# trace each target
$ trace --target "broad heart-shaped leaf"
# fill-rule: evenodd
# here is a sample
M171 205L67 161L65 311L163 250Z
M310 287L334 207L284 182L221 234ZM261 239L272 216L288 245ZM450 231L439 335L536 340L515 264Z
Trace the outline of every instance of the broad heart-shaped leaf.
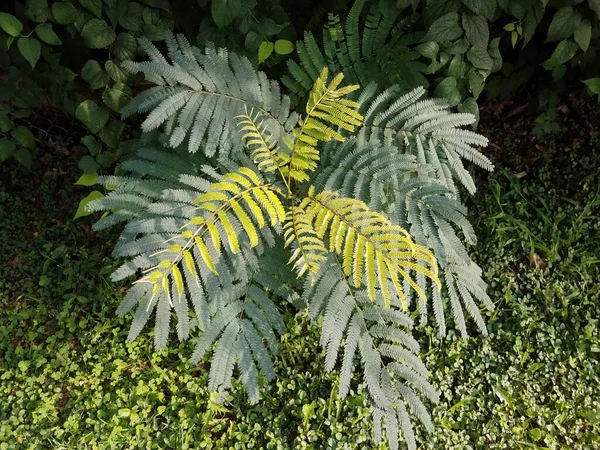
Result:
M599 20L600 18L600 0L588 0L588 2L589 8L596 12Z
M131 88L123 83L116 83L113 87L104 91L103 96L103 100L105 104L118 113L132 98L132 93Z
M291 41L283 39L280 39L275 42L275 52L280 55L286 55L294 51L295 46L294 45Z
M135 38L131 35L127 33L120 33L117 37L111 48L117 58L123 61L126 60L134 60L137 52L137 42Z
M416 50L423 56L432 60L433 60L437 57L440 48L438 43L433 41L423 43L416 47Z
M102 16L102 0L79 0L79 3L95 15L96 17L101 18Z
M20 20L19 20L11 14L0 12L0 27L9 35L15 37L19 36L23 29L23 25Z
M489 38L490 35L487 20L483 17L470 14L463 14L462 19L463 27L467 38L472 45L478 45L484 47L484 48L488 46Z
M127 74L120 68L118 64L111 60L107 60L105 63L105 69L108 75L116 82L124 83L127 79Z
M36 148L36 142L35 138L30 129L26 127L21 125L16 128L11 132L11 136L23 146L32 149Z
M13 121L8 115L0 113L0 132L5 133L9 131L14 128L14 123Z
M90 174L95 172L98 170L99 166L98 164L92 156L88 155L84 155L79 161L78 163L78 167L86 174Z
M143 18L144 9L139 3L132 2L127 5L127 11L119 20L120 25L127 30L132 31L141 31L144 25L144 16Z
M52 5L52 14L54 18L58 24L66 24L75 23L78 19L78 12L71 2L64 1L60 1L62 2L57 2Z
M41 23L46 22L49 18L50 14L50 10L48 4L46 0L30 0L26 2L27 6L25 10L25 14L28 18L37 23Z
M493 62L492 58L488 53L485 47L478 45L474 45L467 54L467 59L472 63L475 68L486 70L492 70Z
M95 155L99 154L102 150L102 146L93 136L89 135L86 136L85 136L81 139L81 143L90 151L91 155Z
M570 5L559 9L555 14L549 27L546 42L557 42L569 37L572 35L581 23L582 17L580 13L575 11Z
M107 124L109 117L109 113L106 109L99 107L91 100L86 100L79 104L75 112L75 117L79 120L93 133L97 133Z
M588 88L593 93L600 95L600 78L590 78L592 79L583 80L583 84L584 82Z
M13 156L20 164L28 169L31 169L32 161L32 157L29 149L25 148L26 147L22 147L18 149L17 149L14 154Z
M589 46L592 34L592 28L589 20L585 19L580 24L577 29L574 33L574 39L584 53L586 52Z
M98 19L90 19L84 26L81 31L81 36L85 44L90 48L98 49L107 47L115 41L116 37L116 33L104 20Z
M121 121L113 120L104 128L100 131L99 136L102 141L109 147L115 147L119 144L120 138L124 132L126 128L125 124Z
M548 70L550 70L559 65L563 64L573 58L577 51L578 47L574 42L569 39L565 39L559 43L551 56L548 60L544 62L543 66Z
M4 138L0 138L0 163L2 163L12 156L14 154L16 147L15 143L11 140L7 138L3 137Z
M19 38L17 42L18 49L22 55L31 65L32 69L36 67L35 66L40 57L41 51L41 46L38 40L34 38Z
M88 60L85 64L82 70L81 75L84 81L85 81L89 84L91 89L95 90L104 87L108 83L110 78L100 65L96 60Z
M435 90L435 95L445 98L448 102L450 106L455 106L459 103L461 99L461 95L459 90L458 90L456 78L452 77L447 77L438 84Z
M76 212L73 219L75 219L86 216L92 213L86 209L87 204L94 200L99 199L105 196L99 191L96 190L91 192L91 193L81 200L79 204Z
M36 26L35 30L38 37L44 42L50 45L60 45L63 43L55 32L54 32L50 23L44 23Z
M466 6L478 16L482 16L488 20L492 20L496 9L496 0L462 0L462 3Z
M259 64L266 60L272 53L274 49L274 45L273 43L268 41L265 41L261 43L261 44L258 51L258 60Z
M425 40L428 41L442 42L451 41L460 37L464 33L458 22L458 14L455 12L451 12L444 15L433 22L429 29Z
M212 17L216 25L220 28L222 28L230 24L241 12L241 0L212 0L211 11Z

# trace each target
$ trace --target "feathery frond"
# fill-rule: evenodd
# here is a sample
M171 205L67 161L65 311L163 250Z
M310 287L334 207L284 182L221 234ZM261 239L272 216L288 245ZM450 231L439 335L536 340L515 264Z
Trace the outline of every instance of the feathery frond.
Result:
M388 283L392 285L405 308L407 307L405 296L399 280L404 278L425 302L427 296L411 277L408 271L414 271L423 274L438 284L437 267L433 254L427 249L414 243L407 232L399 226L392 224L387 217L379 213L370 211L362 201L350 198L339 197L335 192L325 191L315 195L313 186L306 197L299 206L305 211L306 222L312 227L318 238L327 240L329 244L329 252L336 253L341 257L344 275L352 278L353 284L356 288L366 285L370 299L375 299L376 289L381 289L386 305L390 303L390 292Z
M328 77L328 68L323 68L312 89L306 107L306 116L298 121L299 127L294 130L294 141L291 148L289 165L284 172L284 176L288 175L288 186L292 179L300 182L309 180L308 171L315 171L319 158L319 152L316 147L319 142L327 142L331 140L344 141L343 137L336 129L341 129L351 132L361 124L362 117L357 111L358 103L344 98L348 94L356 90L360 86L354 85L338 88L343 79L343 74L338 74L327 85Z
M149 113L142 125L142 129L146 132L156 129L164 124L173 124L167 127L167 132L170 136L169 145L174 148L186 141L188 150L193 153L201 149L208 157L217 154L225 159L243 150L243 143L236 129L236 117L244 113L245 109L260 111L268 122L270 132L278 138L290 131L297 121L297 114L290 111L290 100L281 94L278 84L268 80L264 73L256 72L247 58L209 47L203 53L196 47L180 47L171 36L173 44L168 53L169 62L149 41L141 39L143 49L152 57L151 61L139 62L126 61L122 66L130 73L143 72L147 78L159 86L143 92L134 98L120 113L126 117L136 112Z
M330 255L316 274L314 282L306 281L303 295L309 306L310 317L314 319L323 314L321 344L326 350L326 370L333 370L342 351L343 355L340 371L339 395L343 399L348 394L354 374L355 357L359 357L362 364L361 378L365 382L376 421L379 414L385 417L388 443L393 448L398 446L399 430L393 424L401 423L404 437L412 435L412 427L404 404L408 407L423 424L428 431L432 432L432 421L419 396L424 397L437 404L439 396L428 380L429 373L418 357L419 345L410 334L413 321L402 312L400 299L393 294L391 304L386 305L382 292L378 288L374 301L370 299L368 289L355 289L344 272L343 263L336 257ZM411 449L416 448L415 443L409 439L407 443ZM403 405L403 415L398 412L398 405Z

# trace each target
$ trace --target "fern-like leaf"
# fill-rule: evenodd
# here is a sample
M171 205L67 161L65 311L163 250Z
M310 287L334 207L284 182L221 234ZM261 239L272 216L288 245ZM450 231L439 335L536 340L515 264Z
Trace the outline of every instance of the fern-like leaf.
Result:
M316 195L312 186L307 196L299 206L306 211L306 219L320 239L326 238L329 243L329 251L341 255L344 274L352 278L355 288L366 284L370 299L374 299L376 289L381 289L386 304L390 304L390 294L388 283L392 285L405 308L407 307L405 296L399 280L405 278L423 300L426 301L426 295L411 277L409 272L414 271L423 274L438 284L437 267L433 254L427 249L414 243L407 232L399 226L393 225L385 215L369 210L363 202L355 199L340 197L335 192L325 191Z
M319 152L316 146L320 142L327 142L331 140L344 141L343 137L336 129L342 129L348 131L353 131L355 127L361 124L362 117L357 111L358 103L343 97L355 90L360 86L354 85L339 87L344 75L339 73L328 83L328 68L323 68L312 89L306 107L306 116L299 121L299 128L293 131L295 139L291 148L290 161L285 173L288 177L288 185L290 180L305 181L310 180L307 172L314 171L319 160Z

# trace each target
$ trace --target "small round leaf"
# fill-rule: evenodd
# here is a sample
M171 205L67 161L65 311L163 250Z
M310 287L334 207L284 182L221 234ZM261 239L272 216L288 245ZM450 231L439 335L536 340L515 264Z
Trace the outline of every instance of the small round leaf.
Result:
M294 51L295 46L292 42L288 40L280 39L275 42L275 44L274 48L276 53L280 55L286 55Z

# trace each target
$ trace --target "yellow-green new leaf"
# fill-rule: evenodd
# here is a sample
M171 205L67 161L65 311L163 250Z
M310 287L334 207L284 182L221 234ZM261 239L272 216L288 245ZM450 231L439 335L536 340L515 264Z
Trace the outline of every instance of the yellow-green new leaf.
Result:
M181 303L182 297L184 292L184 288L182 275L177 265L175 264L172 269L173 278L177 292L178 300L179 303Z
M425 294L411 276L409 270L423 274L439 286L436 261L433 255L427 248L417 245L403 228L393 224L381 213L370 211L362 201L340 197L336 193L326 191L316 195L312 186L306 198L300 204L304 212L303 219L318 238L328 237L330 251L342 256L342 268L345 275L351 279L354 287L366 286L369 298L374 300L379 289L387 305L391 303L391 294L387 284L390 280L401 304L407 309L405 294L398 277L404 278L423 300L426 300Z
M328 69L324 68L315 82L306 106L306 117L299 121L300 128L294 131L295 139L291 151L289 164L281 172L290 179L301 182L309 179L307 172L314 171L319 160L319 152L316 147L319 142L327 142L333 139L343 142L344 138L335 128L340 128L351 132L362 123L362 116L358 113L359 103L342 98L360 87L356 84L337 89L343 79L343 74L338 74L327 86Z

